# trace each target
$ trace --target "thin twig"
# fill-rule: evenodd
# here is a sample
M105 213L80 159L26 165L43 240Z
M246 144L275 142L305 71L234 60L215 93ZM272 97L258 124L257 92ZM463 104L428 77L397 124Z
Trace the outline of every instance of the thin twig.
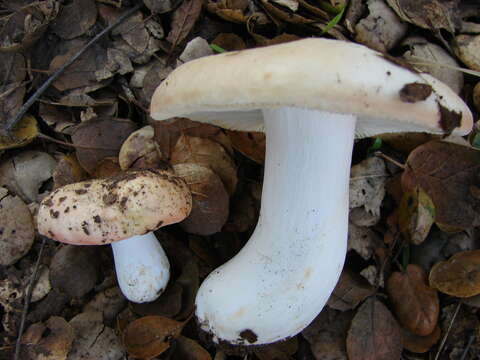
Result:
M448 336L458 313L460 309L462 303L463 302L459 301L456 309L453 315L448 328L445 334L442 339L442 341L439 347L435 357L434 360L438 360L439 357L441 353L446 342Z
M34 269L29 282L24 300L24 305L22 313L18 335L15 348L14 360L20 360L21 340L23 334L26 320L33 290L36 280L38 270L44 249L46 242L46 238L42 236L42 242L34 268Z
M383 158L383 159L388 161L404 170L405 170L405 164L403 164L388 156L381 152L375 152L375 156Z
M468 340L467 344L461 357L460 360L465 360L467 355L468 355L470 348L474 341L476 336L475 333L471 333Z
M7 133L11 131L23 117L29 109L52 83L72 64L94 44L114 28L120 24L136 12L142 5L141 1L140 3L130 9L118 18L115 22L108 26L87 43L81 50L72 57L48 78L24 104L20 109L16 116L9 119L5 125L4 129Z

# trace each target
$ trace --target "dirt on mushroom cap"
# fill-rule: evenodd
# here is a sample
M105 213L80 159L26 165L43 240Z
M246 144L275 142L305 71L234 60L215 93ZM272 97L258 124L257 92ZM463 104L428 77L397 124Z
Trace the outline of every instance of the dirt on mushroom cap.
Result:
M105 244L109 243L152 231L166 225L181 221L190 213L192 201L191 195L186 184L183 180L168 172L155 170L143 170L122 173L112 178L91 180L68 185L54 191L42 201L38 215L38 229L40 233L61 242L76 244Z

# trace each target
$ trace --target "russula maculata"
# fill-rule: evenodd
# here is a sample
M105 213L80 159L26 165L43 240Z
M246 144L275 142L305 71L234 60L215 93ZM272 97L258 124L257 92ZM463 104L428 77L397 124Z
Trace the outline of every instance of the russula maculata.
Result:
M170 274L168 260L153 231L161 227L182 221L190 213L192 200L190 192L185 182L180 178L167 171L159 170L141 170L122 173L110 178L89 180L64 186L54 191L43 200L38 211L38 229L41 234L64 243L83 245L98 245L111 243L114 255L117 277L121 290L128 299L134 302L145 302L155 300L165 288Z
M237 345L260 345L284 339L297 334L317 316L333 291L344 262L347 244L349 175L354 136L364 137L387 132L421 132L467 134L472 126L472 116L467 106L450 88L427 74L421 74L401 66L380 54L363 46L347 42L323 39L306 39L284 44L205 57L187 63L174 70L157 88L151 101L151 116L158 120L179 116L210 123L231 129L266 132L267 148L260 218L252 237L236 256L210 274L201 285L196 298L196 315L202 329L210 333L215 342L225 341Z

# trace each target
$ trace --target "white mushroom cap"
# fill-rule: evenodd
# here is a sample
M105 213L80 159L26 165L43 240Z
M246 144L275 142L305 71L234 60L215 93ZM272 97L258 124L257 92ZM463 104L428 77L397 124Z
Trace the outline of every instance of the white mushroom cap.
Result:
M421 74L398 65L379 53L360 45L343 41L324 39L306 39L289 43L204 57L191 61L174 70L155 91L151 103L151 115L154 119L161 120L173 117L187 117L194 120L203 121L234 130L264 131L262 108L295 107L315 109L336 113L353 114L357 116L356 136L361 137L390 132L429 132L436 133L453 132L460 135L470 131L472 124L471 112L461 99L448 87L428 74Z

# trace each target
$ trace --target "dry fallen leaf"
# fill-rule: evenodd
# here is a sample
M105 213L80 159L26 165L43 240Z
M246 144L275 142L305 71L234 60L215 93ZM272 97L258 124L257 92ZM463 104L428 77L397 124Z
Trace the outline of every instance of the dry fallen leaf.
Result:
M174 12L172 16L171 29L167 37L167 41L169 41L172 45L172 50L186 38L189 34L193 28L201 13L203 1L201 0L185 0Z
M417 187L411 191L405 192L400 203L398 223L401 231L405 237L407 239L414 244L418 245L426 239L435 220L435 207L431 199L425 191Z
M146 316L132 322L124 329L122 337L124 345L129 355L134 358L143 359L151 359L161 354L170 347L170 341L179 337L184 325L184 323L160 316Z
M298 341L296 335L286 340L262 346L253 351L259 360L288 360L292 359L292 356L297 352L298 348Z
M219 176L214 173L210 168L198 164L190 163L181 163L173 166L175 173L185 180L192 194L192 209L188 217L179 224L183 230L189 233L205 236L211 235L220 231L227 220L229 212L229 196Z
M0 151L3 150L25 146L34 140L37 136L39 132L36 119L32 116L28 115L23 118L13 130L11 135L9 136L0 135Z
M20 358L24 360L66 360L67 356L71 349L75 336L72 326L64 319L57 316L55 316L48 319L44 327L40 324L33 324L26 332L27 337L21 338L24 345Z
M396 272L392 273L388 280L386 289L390 300L397 318L401 325L413 333L420 336L426 336L432 333L437 325L440 307L437 292L428 285L427 275L421 267L413 264L409 264L405 272Z
M75 0L70 3L63 5L58 16L51 24L51 29L59 36L63 39L71 39L83 35L95 24L97 17L97 8L94 0Z
M131 309L137 314L141 316L156 315L160 315L166 317L172 318L176 315L181 311L182 303L182 299L183 287L179 283L175 282L173 284L169 283L166 289L162 294L162 295L152 302L142 303L130 303Z
M119 154L119 164L122 170L124 171L130 168L134 168L136 169L157 167L161 157L157 150L157 149L154 139L154 130L152 126L146 126L130 134L130 135L122 145Z
M19 196L27 203L40 200L41 196L40 192L42 185L51 178L56 165L56 160L50 155L45 152L26 150L10 158L3 161L0 165L0 186L4 186Z
M348 311L342 312L334 310L326 306L322 311L310 325L302 331L302 334L310 344L312 353L317 360L347 360L345 340L353 315L353 311Z
M443 231L459 231L479 224L479 215L480 201L472 195L478 181L478 176L480 169L480 151L447 142L433 141L420 146L410 153L407 161L406 168L402 176L402 185L405 191L412 191L417 187L423 189L433 201L436 212L436 223Z
M197 293L200 283L199 268L195 260L190 260L184 267L180 276L177 280L177 283L182 286L182 308L181 313L177 314L175 318L182 321L190 317L194 310L195 304L195 297Z
M211 356L202 346L198 344L198 342L184 336L179 336L176 341L176 346L173 354L173 358L177 359L188 360L211 360Z
M26 204L17 196L9 194L7 189L0 187L0 265L12 265L25 255L30 249L33 243L35 235L32 216Z
M232 159L222 145L211 140L204 138L182 135L178 140L171 154L171 164L192 163L202 165L211 169L220 177L229 194L233 194L237 184L237 178L236 167Z
M365 279L347 268L344 269L341 274L338 282L328 301L328 306L336 310L345 311L354 309L364 300L368 297L374 294L375 290Z
M256 162L260 164L264 163L265 159L266 141L265 134L260 132L226 131L232 143L233 147L247 157Z
M76 154L78 160L82 166L89 174L93 174L98 164L104 157L117 156L122 145L129 135L136 130L136 124L127 119L123 119L107 117L103 117L86 121L78 125L72 135L72 141L74 145L81 146L83 148L77 148Z
M402 341L401 330L396 320L384 304L374 297L370 297L361 305L352 321L347 337L347 351L349 360L399 360L401 355L403 346Z
M429 351L438 341L440 339L441 333L440 327L437 325L432 333L426 336L420 336L412 333L406 329L402 329L404 347L408 350L415 353L425 353Z
M54 189L58 188L65 185L85 180L88 176L84 170L79 163L74 153L69 153L71 154L66 154L61 157L53 173Z
M471 250L457 253L448 260L440 262L434 265L430 272L429 279L430 285L443 293L461 298L474 296L480 294L480 250Z

